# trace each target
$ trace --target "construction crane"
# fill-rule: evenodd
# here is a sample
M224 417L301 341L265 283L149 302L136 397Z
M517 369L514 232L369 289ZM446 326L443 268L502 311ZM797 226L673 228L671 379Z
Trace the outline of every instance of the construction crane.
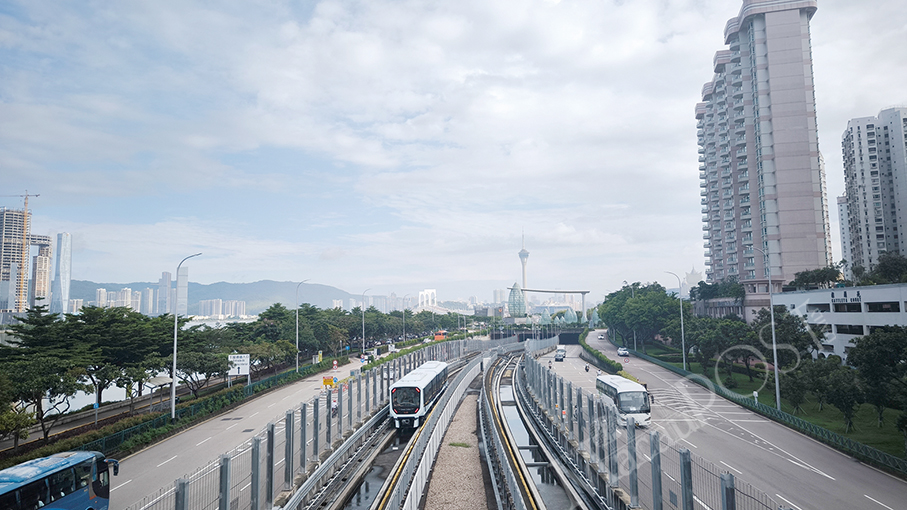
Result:
M17 301L14 312L23 312L27 309L25 305L27 297L25 279L22 275L28 275L28 271L27 262L29 250L28 235L28 224L29 220L28 211L28 198L41 196L38 194L29 194L26 189L25 194L17 195L0 195L6 197L17 197L24 198L24 209L22 231L22 238L19 274L17 278ZM13 305L9 307L13 310Z

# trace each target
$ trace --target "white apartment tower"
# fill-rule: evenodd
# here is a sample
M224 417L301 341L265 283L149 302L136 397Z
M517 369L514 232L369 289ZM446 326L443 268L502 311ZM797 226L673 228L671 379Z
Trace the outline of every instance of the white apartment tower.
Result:
M848 263L868 271L878 262L879 255L884 252L893 252L907 255L907 246L899 240L899 234L907 228L907 161L907 107L896 107L883 110L875 117L854 118L849 121L842 137L842 152L845 176L846 215L840 216L842 227L847 229L850 241L849 246L842 245L843 255Z
M809 23L817 8L817 1L744 0L738 16L727 21L724 34L728 48L718 51L713 58L714 76L702 89L702 102L696 105L701 185L701 197L707 281L716 282L735 277L745 285L748 296L744 304L748 321L756 309L768 306L768 277L770 271L774 290L780 292L782 283L792 280L797 272L824 267L831 261L828 215L824 170L818 146Z
M839 231L843 258L849 262L843 266L843 271L845 279L850 280L853 278L852 271L852 267L850 263L851 257L852 244L848 222L849 214L846 194L837 198L839 225Z

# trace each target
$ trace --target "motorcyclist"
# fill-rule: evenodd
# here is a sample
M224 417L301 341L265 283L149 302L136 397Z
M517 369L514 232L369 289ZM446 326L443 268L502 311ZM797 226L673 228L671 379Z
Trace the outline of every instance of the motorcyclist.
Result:
M550 359L548 365L549 371L552 367L552 362Z
M338 404L337 400L332 400L331 409L332 417L336 417L338 409Z
M585 371L588 372L589 372L589 366L587 363L585 366Z

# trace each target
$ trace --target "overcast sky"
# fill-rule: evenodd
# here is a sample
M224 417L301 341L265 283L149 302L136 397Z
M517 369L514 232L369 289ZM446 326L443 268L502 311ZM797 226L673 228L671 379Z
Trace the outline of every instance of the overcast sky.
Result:
M723 28L742 6L738 0L517 0L272 2L250 2L1 2L0 16L0 194L39 193L29 201L35 234L73 234L73 278L105 282L154 281L190 253L204 253L188 263L192 282L312 281L356 293L405 295L436 287L439 299L492 298L492 291L520 281L521 232L525 232L529 288L590 290L594 302L626 280L677 285L668 272L704 271L694 106L704 83L712 79L712 57L723 45ZM820 147L825 157L835 260L841 260L835 197L844 192L839 138L848 120L907 102L907 5L901 0L821 0L811 23ZM21 198L0 197L1 206L22 208Z

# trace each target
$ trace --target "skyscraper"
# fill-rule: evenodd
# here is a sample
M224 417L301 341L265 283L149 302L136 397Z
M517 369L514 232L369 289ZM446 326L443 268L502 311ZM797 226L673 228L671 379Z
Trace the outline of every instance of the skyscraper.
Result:
M809 23L818 6L815 0L776 1L772 0L744 0L738 16L727 21L724 34L728 49L718 50L713 59L714 78L702 88L702 102L696 105L706 272L708 282L737 278L743 283L748 294L744 304L748 321L757 308L768 306L768 278L770 270L774 290L780 291L782 283L793 279L796 272L828 266L831 259L824 170L818 146ZM767 255L771 270L766 265L761 251Z
M50 290L50 279L52 260L52 250L49 237L41 236L48 242L39 245L38 254L33 257L33 262L30 282L29 295L29 306L34 307L37 303L49 307Z
M875 117L863 117L850 120L842 136L842 154L844 163L846 207L844 215L839 216L842 227L842 239L845 226L849 235L849 247L842 244L843 256L854 267L858 266L867 271L871 270L883 252L892 252L907 256L907 243L901 242L899 236L907 227L907 166L907 107L898 107L883 110Z
M0 296L4 303L0 303L1 309L16 311L24 311L26 304L25 300L27 295L28 283L28 239L31 213L26 214L25 210L19 210L4 208L0 208L0 281L4 282L3 289L7 291ZM15 263L15 270L11 267Z
M171 273L164 271L159 281L155 313L157 315L162 315L171 313Z
M845 279L850 280L853 278L852 272L851 243L851 237L848 222L849 214L847 202L847 195L837 197L839 225L839 231L843 258L848 263L844 265L843 271Z
M176 287L176 291L175 314L182 316L188 316L188 266L180 266L177 278Z
M54 268L54 276L51 293L50 313L68 313L70 310L69 303L72 257L71 259L72 241L71 233L58 233L56 240L56 254Z

